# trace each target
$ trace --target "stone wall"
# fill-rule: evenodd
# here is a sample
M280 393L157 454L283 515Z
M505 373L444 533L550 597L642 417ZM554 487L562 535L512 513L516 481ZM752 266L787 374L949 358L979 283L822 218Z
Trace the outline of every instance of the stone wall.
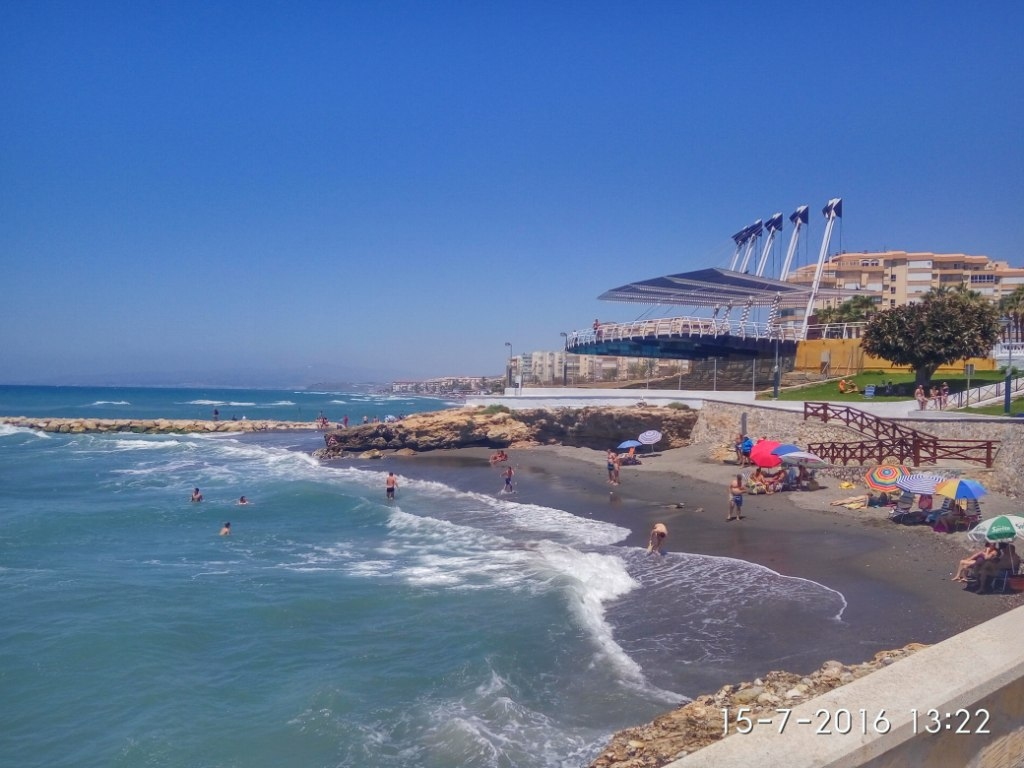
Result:
M740 427L742 416L746 415L746 433L755 438L762 436L803 445L812 442L857 442L872 439L857 430L838 422L823 423L816 420L804 420L802 412L780 410L767 405L743 404L705 400L691 437L693 443L707 445L710 453L715 447L730 446ZM967 476L979 480L991 491L1015 497L1024 495L1024 482L1020 470L1024 463L1024 420L1000 418L954 418L943 419L930 417L921 419L904 418L892 420L924 433L948 439L1001 441L991 470L977 463L953 462L937 466L929 465L919 468L951 476ZM841 479L858 480L863 477L864 467L839 467L824 471Z

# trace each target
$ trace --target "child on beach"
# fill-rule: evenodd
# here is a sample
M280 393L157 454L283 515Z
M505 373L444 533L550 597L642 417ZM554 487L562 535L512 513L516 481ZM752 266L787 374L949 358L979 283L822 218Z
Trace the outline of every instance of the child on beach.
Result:
M512 480L515 474L512 467L508 466L503 472L502 475L504 479L504 486L501 492L504 493L513 493L512 484Z
M664 556L663 546L664 542L667 537L667 528L665 524L660 522L655 524L650 534L649 542L647 550L649 554L655 551L659 556Z

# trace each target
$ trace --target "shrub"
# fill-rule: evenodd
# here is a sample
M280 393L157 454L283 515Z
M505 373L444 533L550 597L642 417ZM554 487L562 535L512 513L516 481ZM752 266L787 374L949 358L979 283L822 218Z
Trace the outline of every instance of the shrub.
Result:
M483 409L482 413L486 415L490 415L498 413L511 413L511 410L506 406L499 404L494 404L487 406Z
M664 407L676 410L690 410L690 406L684 403L678 402L671 402Z

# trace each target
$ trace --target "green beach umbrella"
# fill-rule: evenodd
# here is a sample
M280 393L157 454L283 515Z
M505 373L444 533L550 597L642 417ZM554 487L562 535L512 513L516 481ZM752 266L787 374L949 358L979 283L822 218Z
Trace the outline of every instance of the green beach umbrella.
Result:
M994 542L1009 541L1017 537L1024 539L1024 517L1016 515L1001 515L981 522L968 533L969 538L978 541L990 541Z

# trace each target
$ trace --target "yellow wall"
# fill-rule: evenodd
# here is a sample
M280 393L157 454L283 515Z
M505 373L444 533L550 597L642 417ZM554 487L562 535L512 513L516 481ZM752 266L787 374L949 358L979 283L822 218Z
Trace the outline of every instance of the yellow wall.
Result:
M851 375L867 370L876 370L906 373L910 372L909 366L896 366L887 361L866 354L861 348L859 339L818 339L798 342L795 366L795 370L821 373L824 360L830 360L829 372L836 376ZM972 358L966 361L961 360L947 366L940 366L936 372L950 375L963 372L965 363L973 363L976 371L990 371L999 369L996 361L990 358Z

